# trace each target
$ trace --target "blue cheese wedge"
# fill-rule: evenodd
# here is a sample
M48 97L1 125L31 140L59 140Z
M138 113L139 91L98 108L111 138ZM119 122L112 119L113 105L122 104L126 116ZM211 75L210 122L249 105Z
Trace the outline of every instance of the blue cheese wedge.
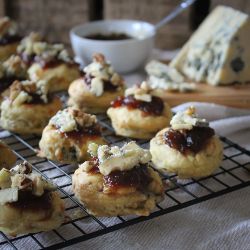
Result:
M99 164L98 168L103 175L108 175L112 172L117 170L120 171L126 171L131 169L140 164L144 164L148 163L151 159L151 155L149 150L143 149L137 145L134 141L133 141L126 144L122 147L114 146L111 147L107 145L98 146L95 144L90 144L88 149L90 154L94 157L98 157ZM80 166L86 169L89 169L90 165L86 162Z
M249 16L241 12L230 7L219 6L209 15L173 60L170 64L170 66L175 68L189 79L198 82L206 82L212 85L223 85L230 84L234 82L241 82L239 83L249 82L250 78L250 48L249 44L250 36L250 23Z
M199 118L195 112L195 108L193 107L189 107L185 112L181 111L177 112L175 116L171 119L170 124L173 130L181 130L185 129L190 130L195 126L203 127L207 127L209 124L206 120L206 119Z

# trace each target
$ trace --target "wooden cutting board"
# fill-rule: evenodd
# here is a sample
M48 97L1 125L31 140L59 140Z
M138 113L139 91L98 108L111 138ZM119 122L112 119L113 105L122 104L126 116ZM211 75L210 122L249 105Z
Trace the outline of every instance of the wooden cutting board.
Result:
M209 102L228 106L232 107L250 109L250 84L237 85L225 86L213 86L206 84L198 83L200 84L196 84L197 88L196 92L186 93L182 93L162 91L159 93L163 99L165 99L171 106L175 106L187 102Z

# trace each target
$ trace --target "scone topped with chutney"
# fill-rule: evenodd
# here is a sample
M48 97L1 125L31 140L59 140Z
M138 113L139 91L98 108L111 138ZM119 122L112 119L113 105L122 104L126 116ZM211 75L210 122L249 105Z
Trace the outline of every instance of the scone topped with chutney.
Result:
M12 55L16 53L16 50L21 38L18 34L18 31L17 24L8 17L4 17L0 18L0 62L4 61Z
M97 121L96 116L84 113L80 110L72 108L68 108L58 112L54 117L52 117L42 134L42 137L39 143L40 149L39 155L46 158L64 163L81 163L89 158L87 153L88 145L93 142L100 144L105 144L106 142L103 138L101 132L101 128Z
M169 125L170 120L172 116L171 110L169 106L166 101L159 97L155 92L147 83L148 82L144 82L140 85L136 85L130 88L125 91L125 96L121 96L119 97L111 103L111 107L107 110L107 114L110 118L114 129L117 135L141 139L149 139L153 137L159 130Z
M49 120L56 112L62 108L62 103L59 97L51 96L48 92L48 82L43 80L35 82L33 81L27 80L25 81L16 81L10 86L10 90L8 95L1 105L1 126L5 129L14 132L22 134L29 134L33 133L37 134L41 134L43 129L47 124Z
M217 168L218 168L221 162L223 154L223 146L213 129L209 127L209 123L204 119L199 118L196 113L194 107L190 107L184 112L180 111L173 117L170 123L170 127L161 130L150 142L150 151L152 155L152 160L156 168L160 170L164 170L170 173L176 173L181 178L196 178L208 176Z
M76 80L70 85L69 90L69 104L85 111L89 113L101 113L106 111L112 101L118 96L123 94L124 90L124 83L123 78L114 71L111 65L107 62L102 54L95 54L93 57L93 62L84 68L82 73L82 77Z
M19 234L32 233L43 231L48 231L59 227L64 221L64 202L60 197L58 192L56 192L56 187L51 183L42 178L42 176L32 171L32 167L28 162L24 162L9 170L3 168L0 172L0 231L12 236L15 236Z
M158 173L150 167L149 162L151 159L151 155L149 151L141 148L134 142L129 142L121 147L115 146L111 147L107 145L99 146L95 144L90 144L88 150L91 156L90 160L83 163L79 167L74 173L72 181L74 193L79 200L87 209L90 213L97 216L137 215L148 216L155 206L159 202L163 199L163 186L162 181Z
M4 96L8 95L9 91L7 90L8 88L15 80L19 80L19 81L27 79L27 68L26 64L22 61L20 57L16 55L12 55L5 61L1 64L0 65L0 101L2 100Z
M23 40L21 44L18 47L18 53L24 62L29 66L28 73L30 79L36 81L41 80L45 80L49 82L49 92L54 92L68 89L69 84L80 76L79 66L75 63L69 55L63 44L52 44L42 41L37 41L39 39L30 35L30 36Z

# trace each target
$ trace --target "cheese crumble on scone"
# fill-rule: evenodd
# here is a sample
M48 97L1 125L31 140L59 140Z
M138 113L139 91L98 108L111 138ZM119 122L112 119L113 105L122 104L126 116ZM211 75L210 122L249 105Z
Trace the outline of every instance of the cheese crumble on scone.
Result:
M68 108L58 112L54 117L52 117L42 134L42 137L39 143L40 151L39 155L43 157L65 163L81 163L88 159L88 155L87 150L90 143L94 142L98 144L105 144L106 142L103 138L101 132L101 128L97 121L96 116L84 113L77 109L72 108Z
M204 119L199 118L196 114L193 106L182 112L178 112L172 119L170 123L171 126L160 131L150 142L150 151L152 155L152 160L156 168L160 170L164 170L170 173L176 173L179 178L196 178L208 176L217 168L218 168L222 160L223 152L223 146L220 140L215 134L214 130L210 128L208 122Z
M110 105L110 102L114 100L118 95L123 95L124 91L124 82L121 76L116 73L113 69L111 65L107 62L102 54L95 54L93 57L93 62L83 69L83 76L72 83L69 88L69 104L90 113L100 113L105 112Z
M49 85L49 92L54 92L63 90L67 90L71 82L79 77L80 73L78 65L72 60L68 53L63 44L50 44L40 40L42 39L33 33L24 39L22 41L17 50L19 55L25 63L29 66L28 73L30 79L36 81L40 80L44 80L48 81Z
M89 212L96 216L109 216L128 215L132 214L137 215L148 216L158 202L162 201L164 193L162 181L158 173L148 164L151 159L151 155L149 151L141 148L134 142L130 142L122 147L114 146L110 147L107 145L100 146L93 144L89 144L89 152L92 159L83 163L74 173L72 181L74 193L81 203L83 203Z
M16 53L16 50L21 38L18 34L18 31L17 24L11 20L10 19L9 17L3 17L1 18L0 19L0 61L3 61L10 57L12 55Z
M6 98L1 105L1 126L5 129L14 132L22 134L29 134L33 133L37 134L41 134L44 128L48 123L50 118L59 110L62 108L62 103L59 97L48 95L48 82L42 80L35 82L27 80L28 81L15 81L10 87L9 95Z
M41 175L32 172L32 166L27 162L18 165L10 170L3 168L0 172L0 231L12 236L15 236L19 234L34 233L42 231L46 231L54 229L60 226L64 221L64 203L56 191L56 187L41 177Z
M125 96L121 96L111 103L111 107L108 109L107 113L111 120L113 126L117 135L125 136L134 138L143 139L149 139L153 137L159 130L169 125L170 120L172 116L171 110L168 104L162 99L156 95L154 90L145 82L144 82L139 86L136 85L130 88L125 91Z

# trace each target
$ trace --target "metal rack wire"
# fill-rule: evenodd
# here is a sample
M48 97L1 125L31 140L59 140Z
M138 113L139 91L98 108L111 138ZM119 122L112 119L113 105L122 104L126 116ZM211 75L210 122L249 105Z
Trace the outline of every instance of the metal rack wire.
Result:
M97 218L89 214L84 207L77 200L71 190L71 176L74 172L77 166L62 164L37 157L36 150L38 147L39 138L35 136L22 136L9 133L6 131L0 131L0 139L6 142L15 152L18 157L19 162L26 160L30 162L33 166L34 170L51 180L57 185L60 194L66 205L66 213L67 221L59 228L50 232L44 232L33 234L22 235L14 238L6 235L0 231L0 249L6 249L10 248L17 249L27 249L27 245L31 249L52 249L61 248L123 228L130 225L144 221L205 201L242 188L250 185L250 152L225 138L221 138L224 144L224 159L219 169L211 176L197 180L193 179L185 180L180 180L174 175L161 174L165 187L165 198L148 217L128 216L121 216L109 218ZM112 144L120 144L130 140L115 135L107 117L101 114L98 119L104 129L103 130L104 137ZM146 149L148 146L148 141L144 140L139 140L136 142Z

